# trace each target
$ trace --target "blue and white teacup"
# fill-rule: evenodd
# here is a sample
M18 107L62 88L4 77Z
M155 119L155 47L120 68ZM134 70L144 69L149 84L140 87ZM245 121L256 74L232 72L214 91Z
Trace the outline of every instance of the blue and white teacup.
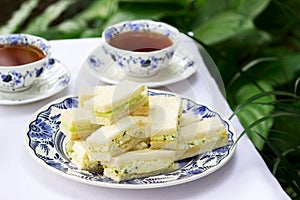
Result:
M165 23L161 22L157 22L149 20L133 20L131 21L126 21L110 26L104 30L102 34L102 38L104 39L103 50L108 57L111 58L111 63L115 63L129 75L137 77L147 77L152 76L158 73L160 69L168 65L169 62L172 58L175 52L176 47L178 43L178 37L179 31L174 27ZM113 39L120 35L128 32L135 33L154 33L160 34L164 36L171 41L171 44L161 49L158 49L146 52L129 50L127 49L114 46L111 43ZM131 41L127 41L131 43L137 42L131 38ZM148 46L143 47L147 48Z
M17 92L25 90L31 87L35 80L37 80L43 71L44 67L47 66L49 58L50 58L51 50L49 43L46 39L40 37L27 34L8 34L6 35L0 35L0 51L2 51L5 46L20 46L25 47L30 46L35 48L39 50L43 55L40 59L28 63L12 65L4 64L0 64L0 91L9 92ZM3 60L6 54L1 54ZM10 59L14 59L14 57L10 56Z

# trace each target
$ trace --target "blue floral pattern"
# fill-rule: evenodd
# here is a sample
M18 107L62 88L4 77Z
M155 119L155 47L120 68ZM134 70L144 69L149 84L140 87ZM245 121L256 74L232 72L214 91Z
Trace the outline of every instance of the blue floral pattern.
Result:
M39 77L43 70L44 65L43 67L39 68L35 68L34 70L30 71L26 70L24 74L20 73L14 70L9 71L5 73L0 72L1 81L7 84L12 88L18 87L19 88L20 86L25 88L27 87L26 83L27 77Z
M36 46L39 48L43 51L45 55L48 55L50 52L50 47L44 39L32 36L29 37L28 35L24 34L10 34L8 35L4 35L0 37L0 44L15 44L32 45Z
M94 173L79 169L73 164L69 160L65 152L65 135L60 131L59 126L60 122L59 117L62 110L78 107L78 97L69 97L56 102L41 111L29 125L26 135L26 143L36 158L40 160L49 167L56 169L58 173L66 175L71 178L85 183L107 187L121 187L125 188L148 187L160 187L185 182L199 178L212 172L220 167L227 162L233 152L233 148L236 136L231 130L228 123L224 120L222 120L228 132L228 145L194 157L182 160L177 163L178 169L169 173L161 175L136 179L118 183L100 174ZM216 112L212 111L205 106L198 104L187 98L182 98L183 113L190 113L200 118L220 117ZM149 90L149 95L153 96L158 95L174 95L174 94Z
M125 54L121 55L116 51L111 50L105 46L103 46L103 52L107 55L122 68L127 67L125 70L134 74L144 74L151 75L156 73L158 69L166 65L167 62L170 61L174 54L174 50L168 51L167 50L160 54L160 56L153 55L149 54L146 59L145 57L144 57Z

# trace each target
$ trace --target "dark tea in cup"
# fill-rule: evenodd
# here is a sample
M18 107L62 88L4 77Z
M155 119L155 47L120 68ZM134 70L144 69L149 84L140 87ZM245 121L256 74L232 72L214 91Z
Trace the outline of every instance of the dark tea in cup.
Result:
M168 47L172 45L173 43L170 38L160 33L147 31L141 32L129 31L120 34L112 38L109 42L110 45L117 48L125 50L140 52L148 52L160 50Z
M32 45L28 45L18 44L17 45L13 44L0 44L0 66L17 66L26 64L34 62L40 60L45 57L44 53L38 48Z

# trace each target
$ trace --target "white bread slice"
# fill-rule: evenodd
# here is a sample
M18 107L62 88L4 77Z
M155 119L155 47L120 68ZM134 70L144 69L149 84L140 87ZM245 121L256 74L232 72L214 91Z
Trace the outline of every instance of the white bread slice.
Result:
M71 108L73 109L62 110L60 118L61 123L60 125L60 129L66 136L69 140L76 140L80 139L84 140L87 137L93 132L99 128L100 128L100 124L91 123L92 113L82 108Z
M109 160L113 156L115 156L125 152L132 148L136 145L142 141L146 141L147 139L144 128L142 127L146 126L149 122L149 118L141 116L128 116L118 120L115 124L107 126L103 126L90 135L86 140L87 145L89 149L89 158L92 160L105 161Z
M149 96L149 116L151 120L150 135L150 143L152 149L172 149L176 148L177 140L177 135L180 128L181 104L181 99L176 96Z
M183 127L187 125L191 124L200 120L200 118L190 113L182 113L181 117L180 118L180 127Z
M174 163L175 155L175 151L167 150L162 150L144 149L142 150L130 151L120 155L112 158L110 161L102 163L104 168L104 175L118 182L132 179L137 178L152 176L172 171L176 169L176 165Z
M99 94L103 93L108 90L114 90L115 86L116 85L101 85L99 86L91 87L85 86L87 87L80 87L79 90L78 95L79 107L83 107L85 102L90 99Z
M178 136L178 141L176 150L177 154L176 160L179 160L195 156L208 151L224 146L228 145L228 136L227 131L223 123L219 117L215 117L211 118L205 118L200 121L182 127Z

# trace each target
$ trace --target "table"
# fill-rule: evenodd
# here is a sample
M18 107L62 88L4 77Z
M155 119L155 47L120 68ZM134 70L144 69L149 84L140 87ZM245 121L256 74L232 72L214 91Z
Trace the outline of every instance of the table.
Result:
M205 199L239 199L268 199L277 200L290 199L268 169L263 160L246 135L242 137L231 160L217 171L207 176L191 182L179 185L163 188L134 190L105 188L83 184L58 175L45 168L33 159L27 151L24 144L25 128L33 114L41 107L50 102L63 96L76 94L79 85L93 86L100 82L81 67L84 60L92 50L98 46L101 38L91 38L89 39L75 39L50 41L53 49L53 57L57 58L67 66L71 74L71 80L67 88L52 97L36 102L22 105L8 106L0 106L0 120L1 124L0 135L0 154L1 158L0 173L1 178L0 187L0 199L50 199L54 200L81 199L132 199L192 199L196 200ZM220 113L224 118L228 118L232 112L218 87L218 81L212 78L207 67L201 67L196 73L184 81L164 87L174 92L190 97ZM189 38L185 37L182 44L196 52L197 48ZM199 49L208 67L213 68L213 64L204 49ZM236 117L231 121L237 133L241 133L243 129ZM196 58L202 60L201 56L197 52ZM199 91L209 91L208 93Z

